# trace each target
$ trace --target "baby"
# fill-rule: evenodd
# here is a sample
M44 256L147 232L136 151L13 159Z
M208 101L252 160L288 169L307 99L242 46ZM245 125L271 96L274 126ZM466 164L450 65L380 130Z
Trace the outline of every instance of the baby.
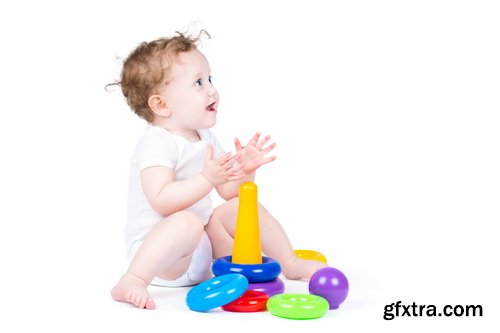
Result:
M127 270L111 291L112 298L117 301L130 303L139 308L154 309L156 305L147 290L148 285L172 287L195 285L211 277L212 259L232 254L238 205L238 194L240 183L254 180L256 169L276 158L268 155L274 148L275 144L268 144L270 136L262 138L259 132L244 146L235 138L235 154L225 153L217 139L209 129L215 125L220 95L212 84L209 62L197 48L199 37L185 36L179 33L173 37L140 44L124 61L119 84L129 105L137 115L147 121L147 128L138 142L132 157L128 203L128 219L125 231L127 252L130 263ZM263 206L259 204L260 233L263 252L280 263L284 276L289 279L308 279L317 270L325 266L322 262L299 259L294 253L286 234L279 223ZM213 189L226 201L214 209L209 195Z

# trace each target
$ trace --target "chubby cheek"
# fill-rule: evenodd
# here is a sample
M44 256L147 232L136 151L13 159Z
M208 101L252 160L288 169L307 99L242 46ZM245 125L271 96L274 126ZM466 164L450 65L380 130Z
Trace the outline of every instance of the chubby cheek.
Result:
M185 89L180 89L176 86L172 86L170 90L169 88L165 93L165 98L167 102L171 107L176 108L184 108L188 107L192 104L193 98L193 94L191 94Z
M183 106L183 100L177 96L171 94L165 96L165 101L168 107L169 108L173 111L182 110Z

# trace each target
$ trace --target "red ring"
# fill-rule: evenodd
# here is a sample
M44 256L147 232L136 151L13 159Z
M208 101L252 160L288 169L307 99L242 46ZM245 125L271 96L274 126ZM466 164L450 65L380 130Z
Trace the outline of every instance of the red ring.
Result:
M266 310L266 306L269 296L263 292L256 291L252 290L247 290L241 297L232 302L222 306L222 310L233 312L255 312L262 311Z

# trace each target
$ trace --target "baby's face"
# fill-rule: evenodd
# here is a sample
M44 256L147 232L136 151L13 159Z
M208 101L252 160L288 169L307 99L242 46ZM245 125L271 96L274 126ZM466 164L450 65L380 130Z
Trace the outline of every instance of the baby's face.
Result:
M180 53L176 62L172 65L170 73L170 81L162 93L168 106L172 112L171 121L181 130L193 130L213 127L216 122L216 117L219 98L217 91L211 82L210 69L208 62L204 55L199 50L191 50L191 51Z

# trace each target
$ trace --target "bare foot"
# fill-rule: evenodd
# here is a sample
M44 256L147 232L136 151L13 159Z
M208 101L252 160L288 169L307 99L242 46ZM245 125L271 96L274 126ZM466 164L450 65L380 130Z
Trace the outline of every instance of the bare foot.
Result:
M111 296L115 301L124 302L130 303L139 308L143 308L151 310L155 308L155 304L153 300L150 296L147 290L147 284L143 281L133 276L125 274L115 286L111 291Z
M313 260L307 260L296 257L295 256L292 260L282 265L282 271L286 278L292 280L300 280L302 279L309 280L314 273L318 270L322 268L328 266L324 263L319 261Z

